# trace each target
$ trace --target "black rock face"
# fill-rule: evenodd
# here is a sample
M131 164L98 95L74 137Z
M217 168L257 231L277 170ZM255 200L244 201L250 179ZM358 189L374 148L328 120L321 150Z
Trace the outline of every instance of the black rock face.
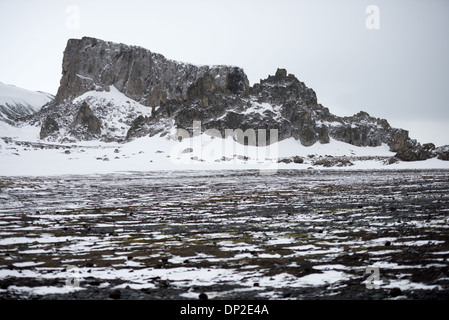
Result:
M228 73L227 78L227 89L233 94L238 95L242 93L246 93L248 90L248 81L245 74L241 72L238 68L234 68Z

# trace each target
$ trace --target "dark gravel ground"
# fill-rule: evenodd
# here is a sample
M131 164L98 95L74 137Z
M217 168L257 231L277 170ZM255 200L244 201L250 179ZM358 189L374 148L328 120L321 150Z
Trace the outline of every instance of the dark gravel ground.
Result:
M129 173L108 175L0 178L0 299L12 300L31 299L67 300L76 299L103 300L107 299L138 300L199 299L202 292L210 299L244 300L285 299L349 299L360 300L409 299L432 300L449 298L449 172L435 170L413 171L285 171L269 176L261 176L255 171ZM67 285L70 266L76 267L79 286ZM379 277L369 289L367 267L377 268Z

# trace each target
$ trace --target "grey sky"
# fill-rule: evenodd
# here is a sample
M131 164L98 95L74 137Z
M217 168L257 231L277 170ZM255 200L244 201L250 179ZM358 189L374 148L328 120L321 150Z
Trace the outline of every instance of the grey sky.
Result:
M29 89L56 93L61 75L62 53L68 39L89 36L111 41L141 46L172 59L198 64L227 64L240 66L245 70L252 84L274 73L279 66L285 68L317 92L318 101L336 115L351 115L363 109L374 116L387 119L391 125L409 130L412 137L423 143L431 141L438 145L449 144L449 91L446 87L449 83L449 0L313 0L253 1L247 0L205 1L131 1L68 1L0 0L0 81ZM370 14L364 11L370 4L379 7L380 29L367 29L365 23ZM79 10L79 29L68 29L66 8L74 4Z

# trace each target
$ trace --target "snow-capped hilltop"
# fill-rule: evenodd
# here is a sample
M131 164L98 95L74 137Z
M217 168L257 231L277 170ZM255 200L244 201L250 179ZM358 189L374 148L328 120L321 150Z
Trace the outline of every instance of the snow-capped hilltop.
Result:
M32 91L17 87L13 85L10 85L0 82L0 120L11 123L18 119L32 114L40 110L43 105L53 100L54 96L48 93L36 91Z

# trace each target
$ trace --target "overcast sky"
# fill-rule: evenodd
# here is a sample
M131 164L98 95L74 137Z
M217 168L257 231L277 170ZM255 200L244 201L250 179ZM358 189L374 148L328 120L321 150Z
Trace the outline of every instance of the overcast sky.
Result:
M448 0L289 0L265 1L261 0L191 1L142 1L132 0L122 1L0 0L0 81L32 90L39 90L55 94L61 77L62 55L68 39L89 36L109 41L141 46L175 60L205 65L224 64L235 65L244 68L252 85L274 73L278 67L284 68L317 92L318 101L338 116L351 115L362 110L376 117L387 119L392 126L410 130L410 136L422 143L433 142L437 145L449 144L449 5Z

